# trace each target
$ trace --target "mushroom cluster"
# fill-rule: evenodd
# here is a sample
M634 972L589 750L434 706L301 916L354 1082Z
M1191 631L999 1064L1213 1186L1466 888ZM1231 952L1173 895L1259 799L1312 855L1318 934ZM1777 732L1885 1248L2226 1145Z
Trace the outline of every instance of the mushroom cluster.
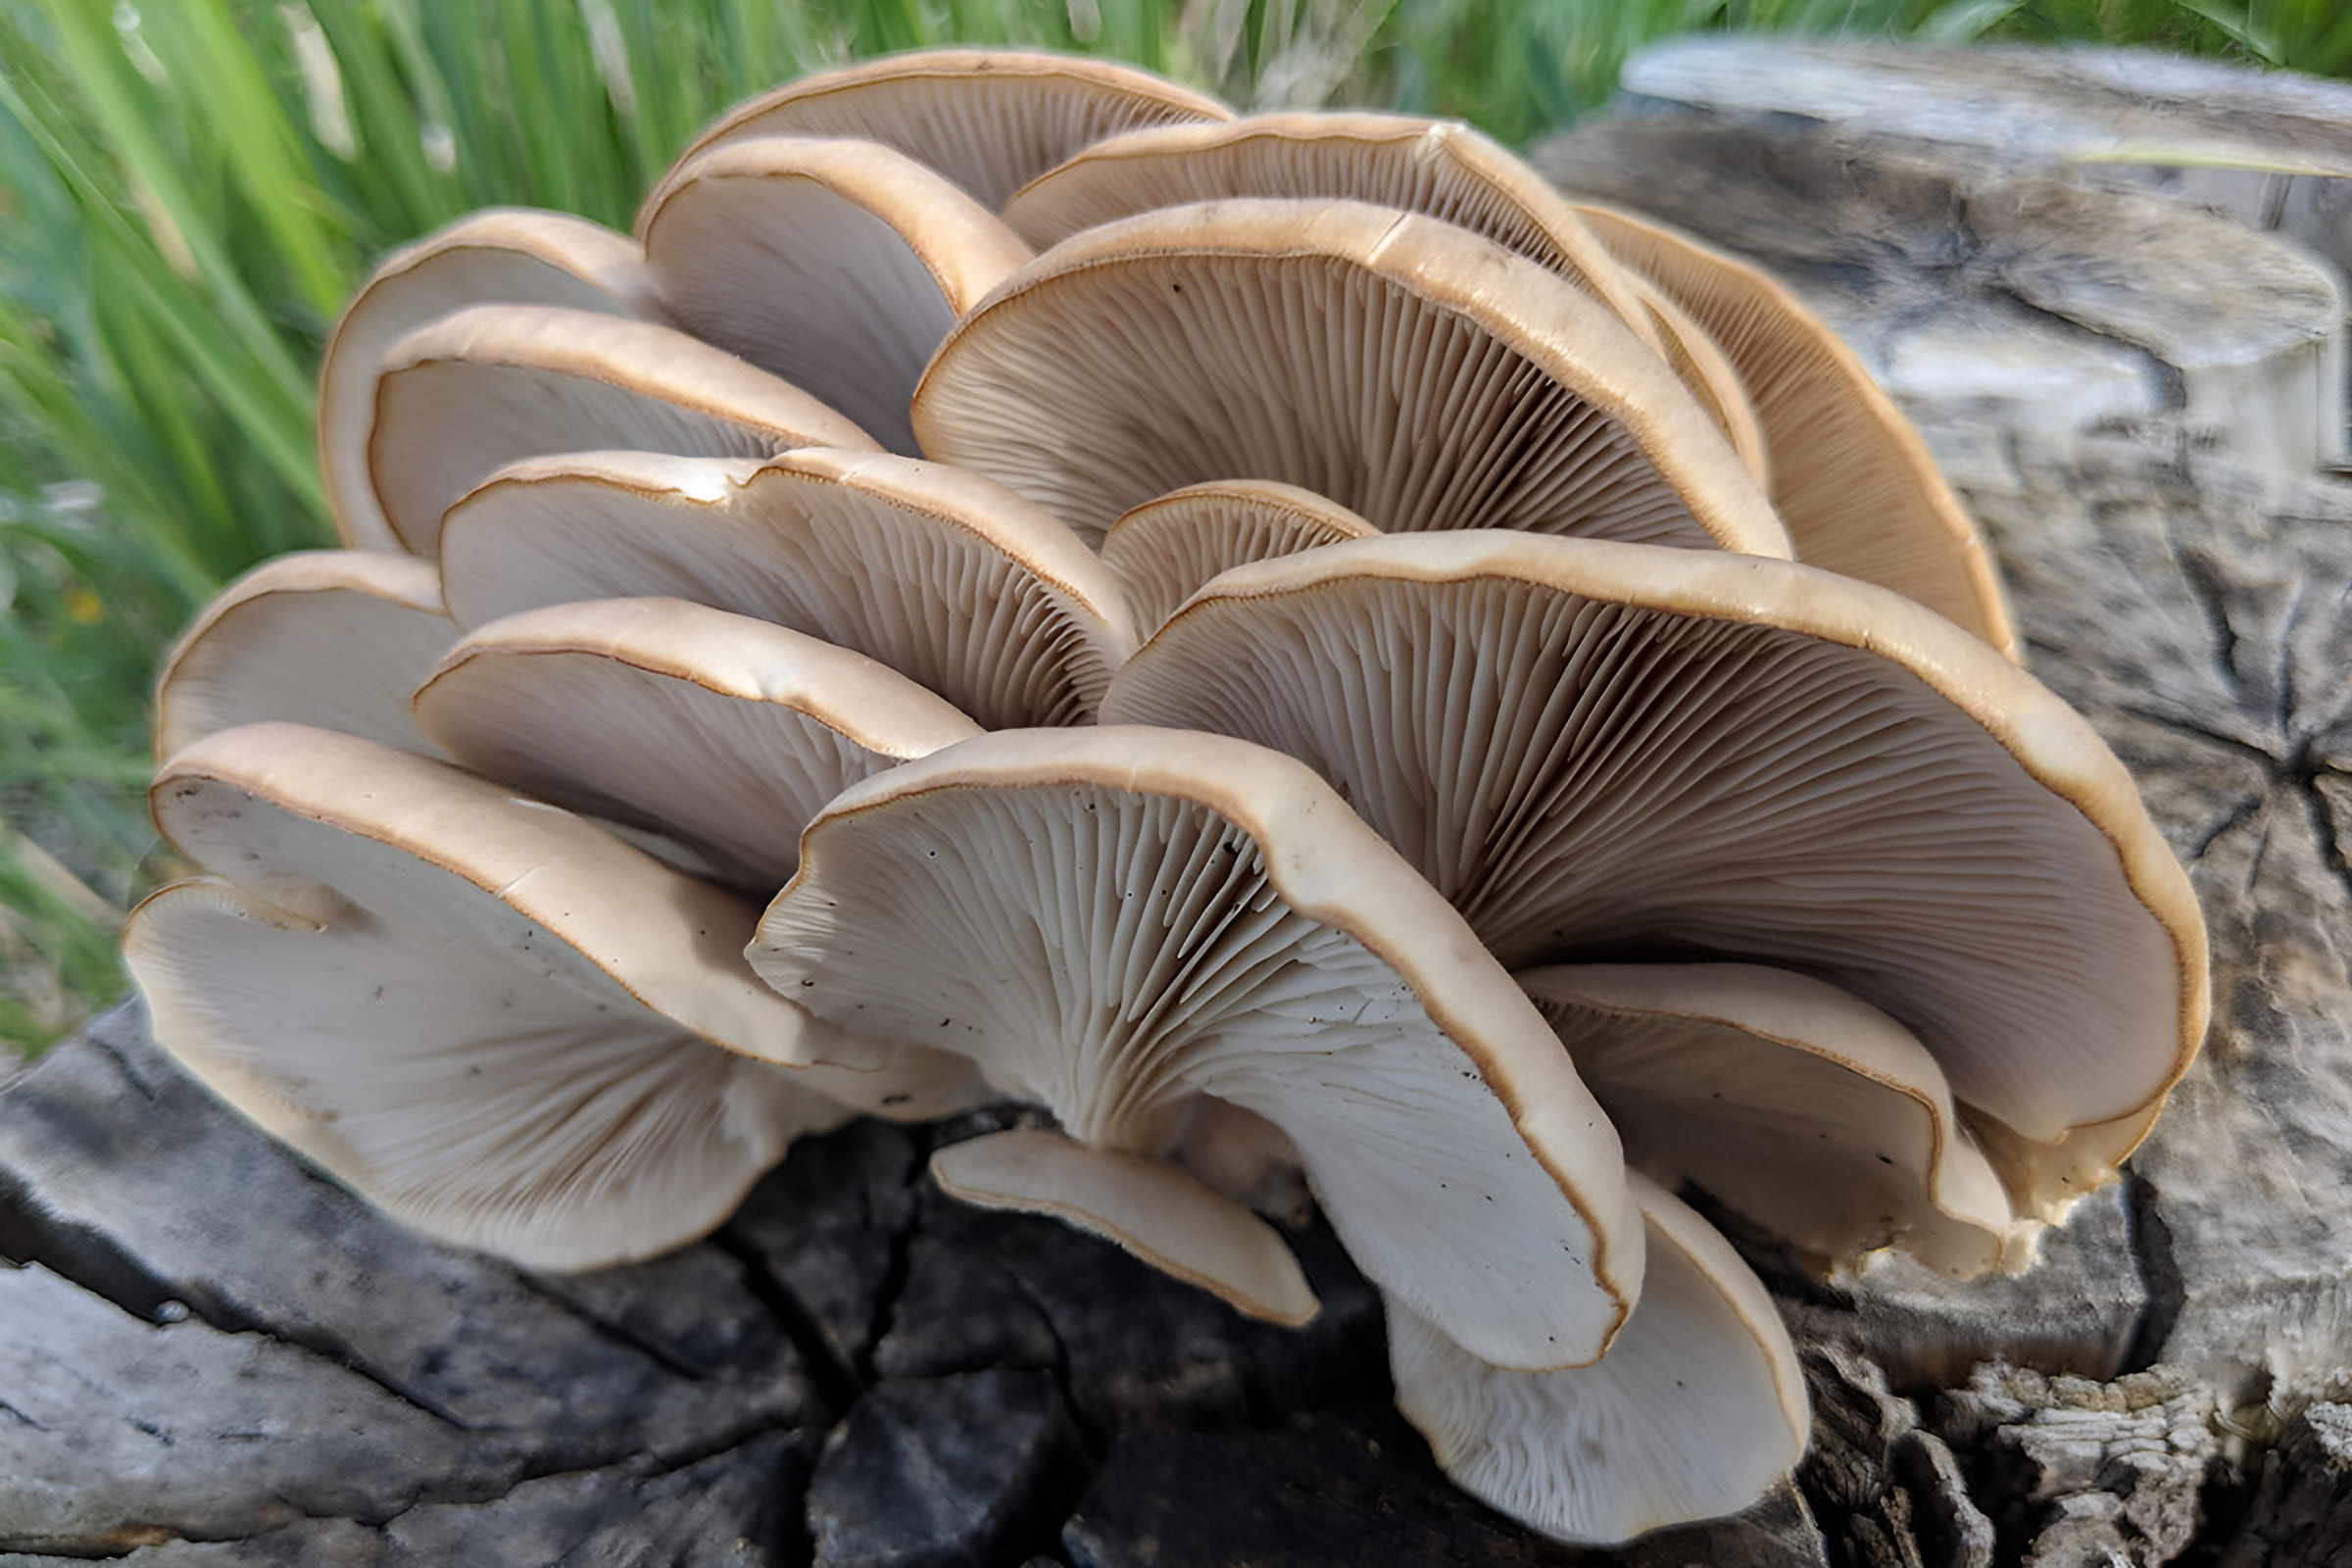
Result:
M937 1152L938 1183L970 1202L1061 1215L1261 1319L1298 1325L1318 1304L1277 1223L1301 1179L1386 1304L1396 1398L1461 1487L1544 1533L1597 1542L1745 1506L1798 1458L1809 1422L1793 1351L1762 1286L1678 1191L1695 1190L1832 1268L1897 1247L1958 1276L2010 1268L2142 1138L2203 1033L2206 960L2196 906L2123 770L2082 720L2020 669L1986 554L1909 432L1849 353L1766 277L1628 216L1578 206L1466 126L1363 113L1249 117L1131 69L1031 54L904 55L789 85L729 114L684 154L625 236L546 212L480 213L386 261L345 312L321 373L318 451L348 549L276 560L230 587L174 650L158 690L158 826L210 875L157 893L124 938L161 1042L227 1101L404 1222L537 1268L585 1268L676 1247L715 1225L794 1137L859 1113L921 1119L1003 1099L1051 1113Z

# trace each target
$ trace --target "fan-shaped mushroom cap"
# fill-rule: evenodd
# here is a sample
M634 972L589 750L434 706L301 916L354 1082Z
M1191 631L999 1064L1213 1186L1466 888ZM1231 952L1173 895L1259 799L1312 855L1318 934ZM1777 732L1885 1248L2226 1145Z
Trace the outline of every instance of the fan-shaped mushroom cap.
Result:
M1998 1177L1958 1120L1943 1071L1919 1040L1881 1011L1810 976L1751 964L1548 965L1516 976L1550 1021L1624 1139L1631 1163L1673 1187L1689 1180L1818 1257L1843 1262L1893 1245L1949 1273L1967 1277L2030 1257L2034 1226L2016 1224Z
M1207 1093L1267 1117L1292 1139L1336 1229L1366 1275L1494 1361L1531 1367L1582 1363L1601 1354L1640 1283L1618 1142L1542 1018L1453 912L1311 773L1287 758L1224 738L1160 730L1085 728L985 735L854 785L808 827L800 871L763 916L751 959L763 978L821 1016L879 1038L936 1045L970 1055L1000 1090L1049 1105L1069 1137L1093 1149L1156 1156L1179 1135L1190 1099Z
M803 445L877 450L869 435L810 395L687 334L657 324L554 308L488 306L458 312L417 330L386 352L368 446L369 470L385 514L408 549L428 557L436 554L442 517L449 507L508 463L549 454L617 447L702 457L762 457Z
M493 209L475 213L392 255L377 268L345 309L327 345L320 369L318 437L321 473L342 540L347 546L395 552L407 548L386 518L368 475L367 447L376 413L376 385L386 351L412 331L458 309L494 302L555 306L662 320L662 311L635 241L576 217L520 209Z
M695 334L824 399L895 452L916 453L907 408L922 369L956 319L1034 254L1008 228L948 179L895 150L869 141L760 137L726 142L693 159L671 176L642 223L647 261L671 311Z
M1752 267L1644 220L1612 210L1587 206L1576 209L1618 258L1646 276L1697 320L1740 371L1771 458L1770 493L1801 561L1885 587L1929 607L2016 659L2018 650L1995 567L1983 538L1941 479L1922 440L1850 349L1779 283Z
M1664 355L1683 384L1691 392L1732 444L1743 466L1760 485L1770 486L1769 459L1760 425L1736 368L1699 324L1653 284L1636 274L1632 282L1659 334Z
M1204 588L1120 670L1102 710L1106 721L1198 727L1241 736L1306 759L1448 897L1505 964L1638 957L1743 959L1804 970L1884 1008L1934 1052L1959 1100L2037 1147L2029 1155L1987 1148L2022 1209L2044 1218L2103 1180L2143 1133L2202 1038L2208 1002L2203 926L2185 878L2140 806L2130 777L2081 717L1991 649L1907 599L1791 563L1486 531L1354 542L1235 569Z
M1514 1519L1560 1540L1614 1544L1659 1527L1735 1512L1753 1503L1801 1457L1810 1433L1809 1406L1795 1351L1765 1289L1718 1233L1664 1190L1637 1175L1629 1177L1647 1226L1648 1262L1641 1300L1605 1359L1592 1366L1533 1375L1487 1365L1394 1298L1388 1306L1391 1362L1399 1409L1427 1438L1439 1464L1455 1484Z
M1025 183L1094 141L1131 128L1172 122L1232 119L1229 107L1148 73L1101 60L1013 51L940 49L893 56L799 79L733 109L698 137L680 164L719 144L755 135L849 136L882 143L943 173L993 212ZM659 187L646 205L651 210L665 193Z
M670 596L775 622L866 655L939 694L986 727L1085 722L1133 641L1128 612L1110 571L1051 516L978 474L876 453L805 448L764 463L688 460L646 453L583 453L514 466L450 512L442 577L452 615L467 628L526 609L584 599Z
M772 893L797 867L799 833L826 802L858 778L979 733L980 727L941 699L870 659L785 628L677 599L634 599L564 604L495 620L457 644L415 696L417 722L452 756L479 771L562 806L656 832L682 842L743 884Z
M1124 588L1140 633L1157 627L1199 587L1230 567L1333 543L1374 536L1380 531L1346 508L1308 490L1264 480L1230 480L1192 485L1133 509L1114 523L1102 541L1102 558Z
M947 1146L932 1156L930 1168L944 1192L978 1206L1053 1215L1113 1242L1164 1272L1212 1293L1248 1316L1296 1328L1313 1319L1320 1305L1290 1248L1271 1225L1159 1158L1092 1149L1051 1131L1013 1130Z
M443 612L437 576L430 563L379 552L322 551L291 554L268 562L230 584L211 603L169 654L157 686L155 755L164 759L206 733L265 719L284 719L335 729L416 751L430 749L411 718L409 696L459 632Z
M970 1102L969 1067L950 1057L849 1043L760 985L735 950L754 912L734 897L677 874L574 817L411 753L306 726L268 722L207 735L164 765L151 794L158 825L171 844L236 884L203 881L168 889L135 914L124 943L162 1041L234 1104L403 1218L444 1236L544 1266L581 1267L672 1247L717 1222L797 1130L840 1119L834 1102L922 1115ZM863 1052L878 1070L770 1069L720 1045L789 1058L816 1033L844 1059Z
M1017 272L948 337L915 394L914 427L927 455L987 472L1046 507L1091 542L1134 505L1191 483L1227 478L1277 479L1329 495L1390 532L1480 525L1614 537L1786 556L1789 547L1766 500L1720 432L1664 363L1593 297L1543 268L1450 223L1357 203L1249 200L1160 210L1081 232Z
M1559 273L1603 302L1642 342L1662 350L1642 301L1625 272L1580 220L1573 205L1525 163L1466 124L1391 114L1322 112L1261 115L1208 123L1180 123L1135 130L1098 142L1037 177L1003 206L1004 220L1041 251L1086 229L1158 208L1246 197L1345 199L1421 214L1470 230Z

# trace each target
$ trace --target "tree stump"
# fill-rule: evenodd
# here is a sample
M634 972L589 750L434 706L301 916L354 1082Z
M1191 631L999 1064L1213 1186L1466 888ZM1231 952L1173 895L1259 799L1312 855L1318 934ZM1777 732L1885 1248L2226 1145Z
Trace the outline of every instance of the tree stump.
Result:
M715 1236L659 1261L576 1277L540 1277L411 1237L226 1112L154 1050L136 1005L117 1009L0 1093L0 1564L118 1557L136 1565L490 1563L974 1565L1706 1564L1954 1568L2198 1561L2266 1568L2343 1561L2352 1471L2352 490L2316 476L2341 347L2342 293L2327 266L2282 240L2168 196L1866 129L1704 103L1687 83L1678 110L1607 121L1541 151L1562 184L1648 210L1762 262L1822 307L1913 412L2005 563L2034 670L2089 715L2129 764L2198 888L2213 934L2217 1010L2209 1048L2125 1183L2084 1204L2031 1275L1957 1287L1900 1261L1827 1285L1740 1235L1799 1336L1816 1407L1816 1441L1796 1479L1746 1515L1599 1554L1542 1543L1450 1491L1391 1408L1378 1302L1319 1223L1296 1239L1326 1311L1302 1333L1265 1328L1053 1221L964 1209L923 1176L928 1148L1007 1114L914 1129L861 1123L802 1144Z

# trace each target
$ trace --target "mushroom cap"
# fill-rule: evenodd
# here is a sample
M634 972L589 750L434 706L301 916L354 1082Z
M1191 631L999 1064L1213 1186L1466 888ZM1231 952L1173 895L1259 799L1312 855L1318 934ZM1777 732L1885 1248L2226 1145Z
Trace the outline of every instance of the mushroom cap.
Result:
M1794 1348L1766 1291L1722 1236L1661 1188L1637 1174L1629 1178L1646 1223L1648 1263L1641 1300L1606 1358L1593 1366L1532 1374L1486 1365L1411 1309L1392 1299L1387 1306L1392 1365L1398 1408L1427 1439L1439 1465L1455 1484L1514 1519L1558 1540L1612 1544L1663 1526L1733 1513L1753 1503L1801 1457L1811 1432L1809 1405Z
M384 514L404 544L415 554L434 557L445 511L507 464L531 457L601 448L630 448L696 457L763 457L803 445L876 450L870 435L808 393L688 334L654 323L546 307L483 306L457 312L414 332L386 351L368 449L368 471Z
M1304 758L1449 898L1504 963L1726 958L1803 970L1883 1008L1929 1046L1977 1125L1997 1117L2025 1144L1987 1148L2022 1211L2046 1218L2111 1176L2196 1052L2209 1006L2203 925L2185 877L2141 807L2130 777L2082 717L1981 641L1904 598L1790 562L1485 531L1353 542L1234 569L1202 589L1121 669L1103 703L1105 721L1197 727L1236 735Z
M778 136L729 140L690 160L669 178L642 223L647 262L667 305L689 331L825 400L896 453L916 454L907 407L923 369L956 319L1034 255L1008 228L948 179L905 155L873 142Z
M431 749L410 717L409 695L457 636L457 626L444 614L436 572L429 563L374 551L316 551L279 556L236 579L212 601L167 656L157 686L154 747L159 760L208 733L265 719L282 719L335 729L412 750Z
M1941 613L2015 659L2020 653L1994 563L1980 532L1945 485L1920 437L1849 347L1775 279L1754 268L1645 220L1605 208L1580 205L1577 210L1617 258L1651 280L1701 325L1739 370L1771 457L1770 493L1801 561L1887 588Z
M584 453L514 465L450 512L442 581L453 617L467 628L526 609L585 599L673 596L786 626L868 656L935 692L987 727L1085 722L1133 642L1129 613L1110 571L1049 514L978 474L883 454L806 447L765 462L693 460L637 452Z
M1640 1285L1618 1142L1542 1018L1453 912L1311 773L1287 758L1221 737L1149 729L1088 728L989 734L880 774L847 790L807 831L801 869L763 916L751 959L762 977L823 1017L883 1039L935 1044L970 1055L999 1090L1048 1105L1069 1138L1098 1150L1157 1156L1180 1138L1191 1100L1209 1094L1271 1120L1292 1140L1334 1226L1364 1273L1492 1360L1530 1368L1579 1363L1601 1355Z
M882 143L943 173L993 212L1020 186L1093 141L1135 127L1171 122L1232 119L1232 111L1220 103L1146 72L1097 59L1019 51L937 49L891 56L800 79L762 94L732 110L700 135L679 161L680 166L717 145L745 137L778 135L853 137ZM645 204L649 213L666 193L666 181Z
M1078 233L1016 273L955 328L915 393L914 427L927 455L986 472L1046 507L1091 542L1133 506L1190 483L1238 477L1281 480L1328 495L1389 532L1470 526L1518 527L1788 556L1785 532L1722 433L1662 361L1604 305L1548 270L1446 221L1348 201L1239 200L1154 211Z
M1892 1245L1952 1275L1971 1276L2029 1258L2036 1226L2016 1223L1998 1176L1959 1120L1943 1072L1925 1046L1885 1013L1810 976L1751 964L1547 965L1515 976L1557 1031L1625 1142L1630 1162L1672 1188L1689 1181L1815 1256L1839 1264Z
M1134 130L1093 144L1030 182L1002 207L1006 223L1041 251L1086 229L1158 208L1244 197L1347 199L1424 215L1467 229L1558 273L1599 300L1646 345L1662 351L1641 297L1604 246L1585 226L1573 205L1528 165L1480 132L1461 122L1366 112L1272 113L1200 123L1178 123Z
M741 900L677 874L574 817L412 753L307 726L267 722L210 734L175 755L160 771L151 800L165 839L204 866L236 878L176 884L141 906L126 931L125 954L154 1009L156 1037L234 1105L397 1215L437 1235L544 1267L583 1267L666 1250L718 1223L795 1133L902 1097L911 1115L967 1104L976 1087L961 1061L864 1047L876 1070L769 1068L723 1045L788 1057L825 1028L759 985L734 948L754 918Z
M934 1152L929 1167L945 1193L978 1206L1051 1215L1114 1243L1163 1272L1211 1293L1247 1316L1295 1328L1313 1320L1321 1306L1295 1256L1274 1226L1161 1159L1087 1147L1051 1131L1015 1129L951 1145Z
M417 723L460 762L555 804L664 835L686 845L739 884L771 893L797 867L799 833L825 803L858 778L980 733L980 727L940 698L870 659L782 627L676 599L633 599L564 604L494 620L459 642L415 695Z
M124 929L124 956L151 1008L155 1038L217 1095L382 1209L440 1241L486 1250L531 1268L583 1269L649 1256L688 1243L721 1223L796 1135L836 1125L853 1111L808 1087L799 1074L721 1050L642 1005L618 986L544 972L522 952L457 941L428 917L315 922L217 878L169 885L134 909Z
M660 320L663 314L637 245L630 238L570 215L522 209L478 211L395 253L376 268L346 307L326 346L319 374L318 440L321 476L344 545L388 552L407 549L381 508L368 473L368 439L376 414L376 386L386 352L410 332L461 308L490 303L546 305Z
M1140 633L1155 628L1205 582L1234 566L1333 543L1374 536L1380 531L1348 510L1308 490L1265 480L1227 480L1188 486L1131 510L1114 523L1102 541L1102 558L1123 587Z

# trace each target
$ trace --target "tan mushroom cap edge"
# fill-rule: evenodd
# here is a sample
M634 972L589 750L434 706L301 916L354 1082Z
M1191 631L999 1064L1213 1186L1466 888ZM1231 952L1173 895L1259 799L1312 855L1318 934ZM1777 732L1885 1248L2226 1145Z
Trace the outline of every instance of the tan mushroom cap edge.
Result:
M1531 1153L1592 1240L1587 1265L1602 1294L1616 1302L1616 1318L1598 1338L1603 1349L1638 1298L1640 1259L1619 1143L1546 1023L1445 901L1305 766L1285 755L1228 737L1140 725L995 732L871 777L842 793L804 838L802 866L763 918L753 952L777 951L769 936L776 913L799 894L820 900L828 871L829 840L857 817L957 790L1018 790L1083 784L1187 802L1219 815L1261 847L1266 880L1294 912L1347 935L1405 981L1418 1007L1470 1061ZM1464 984L1463 969L1503 979L1502 985ZM1281 848L1300 841L1320 846L1311 858Z
M393 254L378 265L347 304L326 344L319 373L317 438L319 466L340 537L347 547L398 552L405 548L383 514L368 479L367 453L382 352L411 330L461 307L493 302L558 304L654 320L666 319L639 248L631 238L567 214L515 208L477 211ZM448 300L413 301L408 296L436 282L452 291ZM534 266L546 274L525 284Z
M989 336L1019 332L1050 344L1060 336L1051 318L1068 291L1085 291L1091 277L1175 259L1278 263L1311 258L1349 267L1467 323L1563 387L1621 430L1712 541L1725 551L1788 559L1792 548L1773 509L1720 429L1666 364L1601 303L1535 263L1448 222L1357 202L1243 199L1156 210L1082 231L1017 272L963 318L942 346L914 394L913 423L924 449L954 463L985 456L960 452L947 404L994 395L960 367Z
M1050 93L1058 90L1085 96L1102 121L1095 136L1168 120L1229 120L1234 112L1222 103L1147 72L1104 60L1031 51L946 48L900 53L802 78L761 94L731 110L699 134L677 161L677 167L724 142L759 134L850 135L884 143L938 169L987 206L995 209L1020 183L1059 162L1092 136L1040 150L1043 160L1000 190L985 178L988 148L927 148L896 100L907 90L920 92L935 104L1011 84L1014 92ZM639 216L637 232L662 190L659 185Z
M445 367L472 367L539 373L627 394L735 431L734 444L767 453L808 445L880 451L873 439L841 414L801 389L695 337L658 323L557 308L491 305L459 311L412 333L387 352L377 389L377 416L368 440L368 473L379 502L389 503L381 476L395 447L384 417L398 386L408 376ZM442 518L403 518L386 503L386 515L414 553L431 556ZM552 452L613 444L587 431ZM456 489L453 504L489 476L484 474Z
M1704 329L1669 296L1639 274L1632 274L1635 287L1662 338L1664 357L1722 430L1748 471L1769 494L1771 475L1769 455L1762 428L1736 368Z
M395 688L421 674L458 632L444 611L437 573L429 562L380 551L304 551L276 557L231 582L203 611L166 656L155 689L154 753L159 761L208 732L266 717L293 717L287 712L250 712L225 720L190 690L192 684L211 678L234 690L236 700L256 696L255 672L239 672L250 649L234 645L241 625L256 616L278 620L270 602L282 596L357 595L377 603L397 622L414 618L416 642L434 650L368 648L368 674L387 674ZM355 693L340 679L352 672L337 662L307 662L299 669L267 671L301 685L322 684L321 706L347 707ZM375 738L388 740L403 730L405 744L421 745L403 704L365 715ZM354 642L358 626L340 616L338 642ZM379 667L387 658L395 668Z
M527 799L431 759L303 724L265 722L218 732L180 751L160 768L149 793L156 825L166 841L203 864L208 813L224 792L392 849L469 883L560 941L648 1007L717 1047L804 1071L808 1087L859 1109L909 1118L971 1102L969 1065L937 1053L881 1046L825 1025L766 987L744 960L740 941L757 923L757 908L740 897L682 874L567 811ZM330 923L349 902L338 890L264 878L238 884L297 915ZM214 820L235 822L241 807Z
M1319 1313L1320 1303L1287 1244L1269 1223L1161 1159L1089 1148L1053 1131L1015 1129L951 1145L933 1153L929 1168L945 1193L976 1206L1048 1215L1111 1241L1161 1272L1208 1292L1248 1317L1292 1328L1303 1327Z
M1002 217L1027 242L1042 250L1101 223L1161 207L1238 197L1341 198L1408 210L1467 228L1564 276L1596 298L1651 349L1665 351L1631 278L1580 218L1577 208L1523 161L1465 123L1361 110L1263 114L1215 122L1147 127L1096 142L1033 180L1004 203ZM1336 153L1353 165L1345 172L1308 162Z
M1774 627L1875 655L1907 671L1985 730L2037 782L2075 808L2112 847L2127 886L2171 942L2178 980L2178 1029L2172 1065L2137 1107L2109 1120L2077 1126L2059 1143L2029 1143L1980 1115L1968 1119L2015 1196L2056 1190L2070 1172L2086 1166L2107 1174L2146 1137L2168 1095L2196 1057L2209 1021L2211 1002L2205 924L2189 879L2148 816L2132 776L2080 714L1983 640L1906 597L1813 567L1703 551L1666 550L1600 540L1542 538L1480 530L1449 534L1393 535L1238 567L1208 585L1146 645L1142 655L1207 603L1277 597L1321 586L1338 574L1410 581L1458 581L1485 575L1545 584L1586 599L1694 617Z
M1920 435L1850 348L1784 286L1759 270L1642 218L1598 205L1580 204L1575 208L1615 256L1655 283L1701 323L1741 373L1773 458L1773 496L1803 561L1902 593L1974 632L2015 662L2022 655L1994 561L1983 535L1949 490ZM1821 523L1855 509L1857 496L1872 510L1848 522L1851 538L1823 537ZM1825 429L1842 441L1843 451L1822 455L1814 451ZM1901 562L1901 554L1925 549L1925 561Z

